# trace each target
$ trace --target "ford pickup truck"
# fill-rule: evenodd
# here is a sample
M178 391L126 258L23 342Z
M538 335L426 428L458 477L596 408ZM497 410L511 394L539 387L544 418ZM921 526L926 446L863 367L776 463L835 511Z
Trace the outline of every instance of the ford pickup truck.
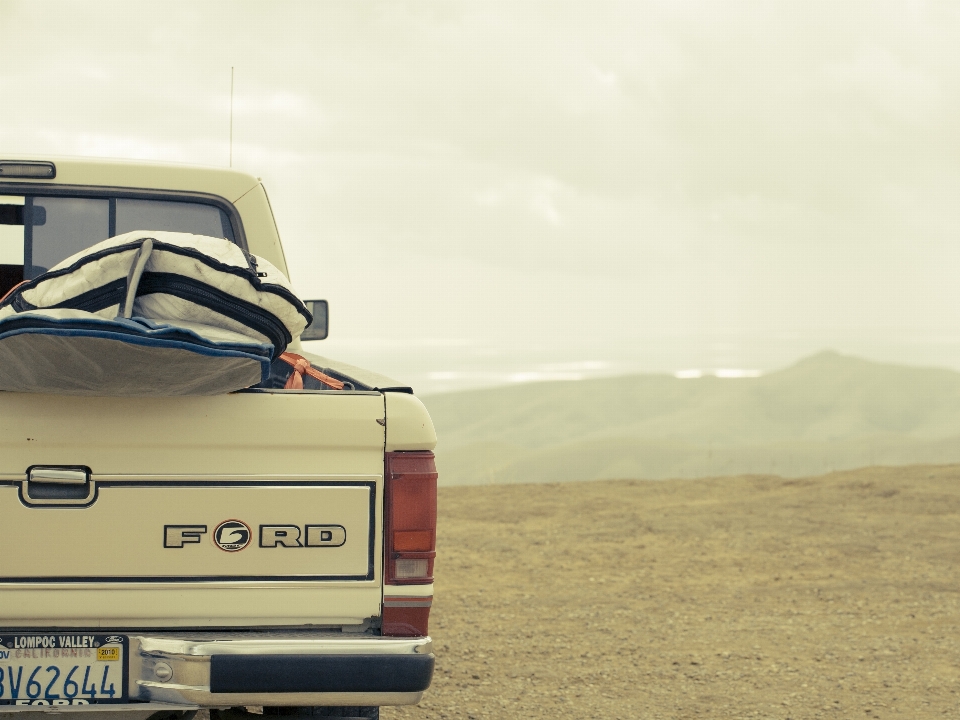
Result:
M175 397L86 397L0 391L0 715L40 712L149 718L187 718L206 707L213 718L257 714L376 718L382 705L416 704L431 682L434 660L427 624L432 601L436 530L435 432L427 411L408 387L374 373L308 353L297 339L287 348L309 359L315 368L343 383L343 389L256 387L223 395ZM88 246L131 230L165 230L225 238L289 273L266 192L258 178L233 170L59 158L0 158L0 296ZM314 301L315 320L302 338L326 337L326 303Z

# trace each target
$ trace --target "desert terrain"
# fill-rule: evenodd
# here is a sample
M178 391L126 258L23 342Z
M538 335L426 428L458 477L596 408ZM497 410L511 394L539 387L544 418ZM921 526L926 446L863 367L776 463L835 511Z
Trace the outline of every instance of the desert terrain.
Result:
M799 480L760 476L670 481L607 481L441 488L436 597L431 624L438 660L435 682L418 707L383 709L384 719L575 718L942 718L960 713L960 466L860 469Z

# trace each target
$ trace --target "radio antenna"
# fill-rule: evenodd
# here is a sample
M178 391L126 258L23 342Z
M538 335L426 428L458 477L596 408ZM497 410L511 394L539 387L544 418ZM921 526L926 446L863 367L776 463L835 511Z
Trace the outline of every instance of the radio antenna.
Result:
M230 117L229 140L229 167L232 168L232 154L233 132L233 115L234 93L234 68L232 65L231 70L230 101Z

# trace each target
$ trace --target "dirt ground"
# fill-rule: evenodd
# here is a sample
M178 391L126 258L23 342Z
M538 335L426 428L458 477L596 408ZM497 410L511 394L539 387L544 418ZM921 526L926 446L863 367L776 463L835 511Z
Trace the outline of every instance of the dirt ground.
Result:
M960 467L871 469L800 480L759 477L657 482L638 481L441 488L440 531L436 594L431 627L439 659L434 684L418 707L383 709L383 719L492 718L919 718L960 717Z

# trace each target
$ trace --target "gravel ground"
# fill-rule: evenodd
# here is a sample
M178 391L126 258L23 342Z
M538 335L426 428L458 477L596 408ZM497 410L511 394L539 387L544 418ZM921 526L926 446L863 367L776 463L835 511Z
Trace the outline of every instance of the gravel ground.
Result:
M873 468L801 480L759 477L657 482L637 481L441 488L436 596L431 629L439 659L434 684L418 707L383 708L384 720L454 718L923 718L960 716L960 582L960 467Z

